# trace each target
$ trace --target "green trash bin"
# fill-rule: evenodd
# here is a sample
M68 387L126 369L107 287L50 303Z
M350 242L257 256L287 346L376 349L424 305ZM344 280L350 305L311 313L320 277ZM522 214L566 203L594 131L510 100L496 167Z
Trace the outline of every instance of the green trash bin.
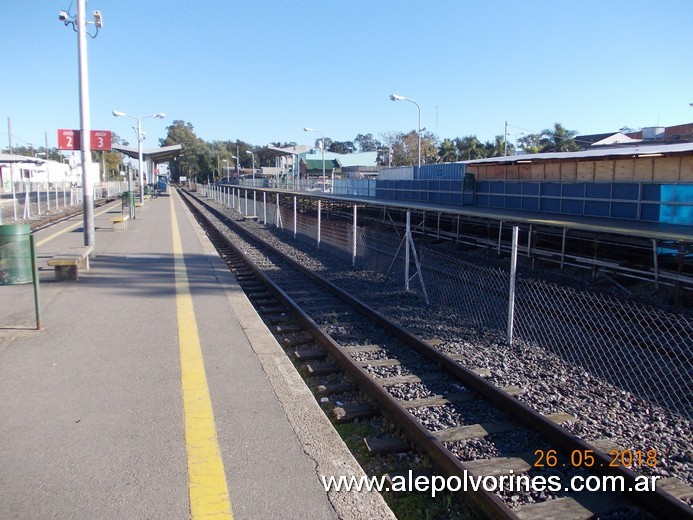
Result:
M134 217L135 211L135 193L132 191L124 191L121 198L122 209L121 212L125 213L125 208L128 208L128 212L131 217Z
M29 224L15 224L11 225L0 225L0 285L8 285L29 283L33 282L32 250L31 245L31 232Z

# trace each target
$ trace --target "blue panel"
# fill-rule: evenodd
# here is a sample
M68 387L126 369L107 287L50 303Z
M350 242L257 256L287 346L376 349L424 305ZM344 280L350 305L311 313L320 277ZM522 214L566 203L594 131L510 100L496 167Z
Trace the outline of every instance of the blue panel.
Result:
M613 188L613 199L630 200L637 201L639 198L640 185L637 183L614 183Z
M466 165L459 163L439 163L441 164L422 165L420 169L414 168L414 179L440 180L462 179L466 171Z
M476 184L476 192L479 193L489 193L490 189L490 181L484 181L486 180L482 181L477 181Z
M539 209L539 199L535 197L526 197L522 198L522 209L527 210L538 211Z
M584 195L585 187L585 183L563 183L563 197L578 197L582 198Z
M617 218L628 219L637 219L637 213L638 203L627 203L613 202L611 210L611 217Z
M477 194L474 201L475 205L487 207L490 206L490 197L487 195L481 195ZM465 195L465 202L468 200Z
M505 197L503 196L492 195L491 197L490 195L489 205L492 207L504 207L504 201Z
M528 195L539 195L539 191L540 183L536 182L523 182L522 185L522 193Z
M557 197L561 195L561 184L556 182L542 182L542 195L551 196L555 196Z
M647 201L661 201L661 184L643 184L643 191L642 200Z
M489 184L490 192L493 193L504 193L505 187L505 182L501 181L490 181Z
M540 210L545 212L560 213L560 199L555 199L541 198L541 205Z
M522 205L522 201L521 197L513 197L509 196L507 197L506 198L506 208L511 209L521 209Z
M584 211L586 216L609 217L610 207L610 203L606 201L586 201ZM573 201L564 201L567 202L575 202Z
M509 194L520 194L522 189L522 183L520 182L507 182L506 185L506 193Z
M463 181L459 181L455 180L457 181L450 181L450 186L449 190L454 193L459 192L461 192L463 188Z
M581 215L583 211L583 200L571 200L563 199L562 204L561 213L574 214Z
M587 183L585 196L588 198L611 199L611 193L612 183Z
M693 225L693 184L688 184L684 185L661 185L661 192L662 204L660 208L660 222L673 224L686 225ZM677 202L677 205L667 203Z
M642 204L640 219L644 221L651 221L658 222L660 217L660 204Z

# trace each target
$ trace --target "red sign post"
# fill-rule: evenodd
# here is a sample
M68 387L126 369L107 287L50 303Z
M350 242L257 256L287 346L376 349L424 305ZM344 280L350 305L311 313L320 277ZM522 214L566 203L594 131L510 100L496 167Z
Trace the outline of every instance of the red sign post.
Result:
M80 130L58 129L58 149L63 150L79 150L81 147L81 134ZM111 138L111 131L103 130L91 130L90 135L90 146L91 150L110 150L112 145Z

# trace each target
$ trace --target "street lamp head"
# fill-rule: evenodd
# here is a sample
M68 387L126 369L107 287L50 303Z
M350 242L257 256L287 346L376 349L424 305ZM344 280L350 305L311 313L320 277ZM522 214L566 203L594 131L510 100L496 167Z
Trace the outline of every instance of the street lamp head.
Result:
M406 99L402 96L393 93L393 94L390 95L390 99L393 101L398 101Z
M251 154L252 156L253 152L249 150L248 150L245 151L246 154Z
M303 129L304 131L309 132L314 131L314 129L308 127L304 127Z
M166 116L166 114L162 112L157 114L156 114L152 117L162 119Z
M128 114L124 114L126 113L114 110L113 109L112 114L113 116L118 117L125 116Z

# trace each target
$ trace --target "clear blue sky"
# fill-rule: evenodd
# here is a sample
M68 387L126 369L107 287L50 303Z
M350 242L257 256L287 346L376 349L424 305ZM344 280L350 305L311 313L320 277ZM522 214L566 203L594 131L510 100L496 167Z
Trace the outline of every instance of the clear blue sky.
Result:
M474 134L484 141L502 133L507 120L511 140L520 132L538 132L558 122L582 134L615 131L622 127L671 126L693 120L693 0L544 1L298 0L225 1L89 0L86 11L101 10L105 25L96 39L88 39L91 121L92 129L109 129L133 143L132 121L111 116L111 109L142 115L166 112L166 119L142 121L148 137L144 147L154 147L174 119L191 122L197 135L207 141L240 139L254 145L289 141L310 144L318 134L303 133L303 126L316 128L335 141L353 140L358 133L408 132L417 126L417 110L413 104L388 100L393 91L418 101L422 111L422 124L442 139ZM58 10L70 8L70 0L4 0L0 12L5 17L0 39L3 73L0 83L0 147L8 146L7 117L11 118L13 144L43 146L46 131L50 148L56 145L56 128L79 128L77 34L58 20Z

